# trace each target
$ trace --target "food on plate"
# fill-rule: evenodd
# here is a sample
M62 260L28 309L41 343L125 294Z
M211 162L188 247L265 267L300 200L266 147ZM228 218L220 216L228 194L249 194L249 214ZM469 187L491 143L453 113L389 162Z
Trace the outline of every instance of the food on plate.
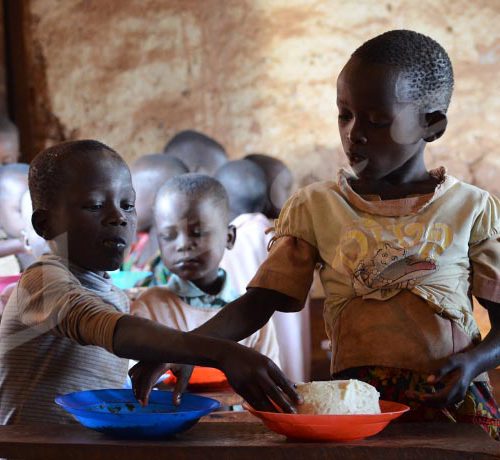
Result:
M371 385L355 379L348 380L318 381L307 383L300 383L296 385L297 392L303 397L304 403L297 406L298 414L335 415L358 414L380 414L379 395L378 391Z

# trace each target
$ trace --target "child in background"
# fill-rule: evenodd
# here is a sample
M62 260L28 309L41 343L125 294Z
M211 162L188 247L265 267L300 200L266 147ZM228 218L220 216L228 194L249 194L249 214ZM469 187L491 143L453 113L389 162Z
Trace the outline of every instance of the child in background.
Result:
M270 219L274 219L278 217L281 210L284 204L291 194L293 185L293 175L285 163L278 159L265 154L254 153L246 156L243 158L253 162L262 168L266 176L268 187L267 193L268 197L263 213Z
M232 386L245 397L257 403L268 395L287 411L293 410L282 392L297 401L298 396L288 381L268 358L238 344L176 331L149 320L130 315L128 301L124 293L112 285L105 271L117 269L123 261L124 253L134 237L136 228L135 197L128 166L115 151L97 141L84 140L63 143L46 149L35 158L30 166L29 185L34 208L32 220L36 232L49 242L53 254L44 255L24 272L5 308L0 327L0 424L57 422L74 423L73 419L54 403L55 395L88 389L121 388L126 376L129 361L125 358L162 362L180 362L217 367L225 372ZM147 404L147 395L136 392L138 399Z
M272 225L270 220L262 213L267 199L267 185L266 176L260 167L248 160L230 161L217 170L214 177L225 187L229 200L229 207L231 224L236 228L237 237L233 249L225 251L221 263L221 267L228 272L232 285L240 295L245 294L247 285L254 276L260 266L267 256L267 246L271 238L266 232Z
M242 297L228 305L218 315L194 332L238 341L261 327L275 311L296 311L300 309L309 290L316 263L322 263L320 276L326 294L324 317L332 351L331 374L334 379L358 378L375 386L383 399L399 401L411 405L410 419L476 423L498 440L499 411L487 380L487 371L500 365L500 201L487 192L448 175L443 168L429 171L425 168L424 151L427 144L441 137L447 126L447 111L453 88L453 71L447 52L431 38L412 31L394 30L371 39L355 51L339 75L337 85L338 124L343 147L355 175L340 170L338 180L315 183L298 191L285 205L275 225L274 243L266 260ZM488 309L492 329L482 341L472 313L471 294Z
M212 176L218 168L228 161L226 152L223 146L213 139L200 132L189 130L185 130L174 135L164 148L164 153L175 157L182 161L188 168L190 173L195 173L206 174Z
M31 222L32 206L29 190L26 190L21 199L21 214L24 224L24 228L22 232L24 236L24 243L25 251L30 254L36 259L42 255L42 254L50 252L50 248L48 247L47 242L36 233ZM17 283L12 283L4 288L0 293L0 316L3 312L3 309L7 302L13 290Z
M18 162L20 156L19 147L19 135L16 127L7 117L0 117L0 165L3 165Z
M226 163L216 171L214 176L224 187L228 193L229 207L229 215L231 221L244 214L260 214L264 207L267 197L267 186L266 175L260 167L248 160L234 160Z
M232 218L231 225L236 227L237 236L233 249L225 251L220 266L226 270L233 286L237 289L238 295L242 295L246 292L246 288L267 256L267 249L272 236L269 231L272 226L271 222L262 212L267 202L267 179L261 167L249 160L229 161L217 171L215 176L224 186L228 194ZM277 311L273 316L273 320L279 345L281 368L287 377L294 381L306 381L309 369L308 365L310 356L310 337L308 316L308 308L299 312L288 315ZM297 353L298 348L302 353Z
M23 230L25 226L21 213L21 201L22 195L28 190L28 175L29 165L20 163L16 163L0 166L0 276L17 274L25 269L34 259L27 253L24 244L24 239Z
M155 269L154 278L151 282L154 287L147 290L133 303L131 309L132 313L161 323L169 327L188 332L204 323L218 312L228 303L236 299L239 294L231 287L231 279L223 269L218 267L225 249L232 249L236 236L236 230L229 222L228 198L223 186L216 180L206 175L194 174L185 174L174 178L164 184L157 194L154 211L155 225L157 229L162 261ZM239 343L245 345L269 357L279 366L279 350L272 322Z
M37 259L44 254L50 253L50 248L46 240L36 233L31 220L33 210L31 198L29 190L27 190L23 195L21 201L21 215L24 222L24 227L23 232L26 251L32 255L36 259Z
M227 163L217 170L215 177L224 187L228 195L231 225L236 228L237 236L233 249L225 251L220 265L228 272L233 286L241 296L246 291L246 287L267 255L267 246L271 237L265 233L272 226L269 220L262 212L267 199L267 187L266 176L260 167L248 160L236 160Z
M122 270L142 270L158 256L159 249L155 230L153 224L153 208L155 196L160 187L169 179L177 175L187 173L188 169L181 161L174 157L167 156L163 154L149 154L141 157L132 164L131 168L132 180L136 195L137 229L137 237L131 248L130 254L126 258L122 266Z

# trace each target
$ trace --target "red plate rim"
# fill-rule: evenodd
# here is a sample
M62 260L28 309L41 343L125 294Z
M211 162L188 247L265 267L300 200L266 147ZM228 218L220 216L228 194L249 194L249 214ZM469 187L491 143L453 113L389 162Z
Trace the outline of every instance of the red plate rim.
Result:
M256 415L261 414L264 416L274 416L279 415L280 417L284 416L291 417L310 417L312 416L320 418L325 418L337 417L341 418L345 417L354 418L358 417L360 418L371 417L375 418L386 415L396 415L404 413L410 410L410 407L404 404L392 401L380 400L381 410L382 412L378 414L317 414L294 414L279 412L260 411L256 410L245 401L243 403L243 407L250 412L256 414ZM393 410L384 411L384 406L393 406Z

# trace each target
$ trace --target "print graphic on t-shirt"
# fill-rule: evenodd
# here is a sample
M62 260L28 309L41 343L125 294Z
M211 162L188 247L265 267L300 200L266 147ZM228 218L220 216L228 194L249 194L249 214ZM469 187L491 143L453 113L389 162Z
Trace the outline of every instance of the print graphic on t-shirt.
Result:
M392 247L389 243L385 243L377 249L373 258L362 260L354 272L354 276L353 283L355 290L358 294L364 294L373 290L387 288L406 289L414 287L417 283L419 279L426 276L437 269L436 262L430 258L422 259L417 255L410 255L406 249Z
M351 274L353 287L356 295L366 295L378 291L385 297L401 289L411 289L429 274L437 272L438 268L438 261L443 252L453 243L453 232L450 226L444 223L436 222L425 223L419 222L395 222L390 219L384 222L366 218L358 220L356 224L344 229L331 267L336 267Z

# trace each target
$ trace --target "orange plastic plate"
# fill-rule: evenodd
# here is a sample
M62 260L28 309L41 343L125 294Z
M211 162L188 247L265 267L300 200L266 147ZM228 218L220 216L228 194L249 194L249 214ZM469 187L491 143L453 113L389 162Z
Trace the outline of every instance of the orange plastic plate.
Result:
M201 390L208 389L206 390L224 389L229 387L229 384L225 375L223 372L215 368L198 366L195 366L189 382L188 388L191 390ZM176 381L176 377L168 370L166 377L163 381L166 384L174 384Z
M313 441L333 441L344 442L362 439L377 434L387 426L390 422L409 410L408 406L399 403L380 400L381 414L351 415L319 415L291 414L257 411L245 402L243 407L261 420L269 429L290 439Z

